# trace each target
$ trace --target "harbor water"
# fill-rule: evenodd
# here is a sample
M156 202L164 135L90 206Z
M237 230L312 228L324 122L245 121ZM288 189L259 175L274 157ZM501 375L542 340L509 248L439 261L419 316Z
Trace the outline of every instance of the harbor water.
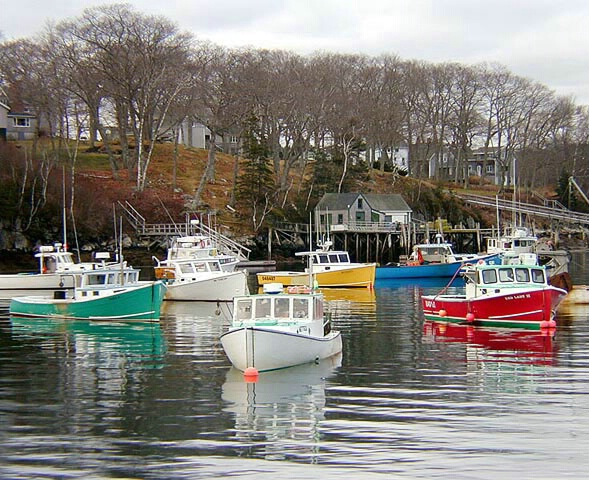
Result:
M581 287L580 302L560 309L556 333L493 329L425 322L421 312L420 294L440 291L443 281L420 285L381 283L374 289L348 289L325 291L335 330L341 330L344 342L343 355L326 361L263 374L252 384L229 364L218 339L228 326L228 304L165 301L160 323L116 323L15 320L5 312L0 320L0 479L74 479L78 478L173 479L223 478L290 479L323 478L581 479L589 477L589 293ZM570 270L576 286L589 285L589 252L574 252Z

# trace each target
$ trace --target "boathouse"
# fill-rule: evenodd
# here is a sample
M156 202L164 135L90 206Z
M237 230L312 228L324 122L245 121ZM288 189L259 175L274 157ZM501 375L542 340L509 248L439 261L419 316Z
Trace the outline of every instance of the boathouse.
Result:
M330 193L326 193L315 207L315 225L316 231L341 231L365 227L380 227L379 230L397 226L410 224L412 217L412 210L400 194Z

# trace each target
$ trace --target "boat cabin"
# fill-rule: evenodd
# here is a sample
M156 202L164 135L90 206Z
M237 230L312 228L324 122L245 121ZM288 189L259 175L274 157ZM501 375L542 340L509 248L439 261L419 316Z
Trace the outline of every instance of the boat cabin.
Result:
M167 250L167 260L179 260L203 257L204 256L213 256L217 255L217 251L214 247L210 237L202 235L194 235L190 236L179 237L173 240L171 247Z
M329 331L329 319L324 319L323 300L322 295L314 294L305 294L301 295L291 294L262 294L234 298L233 327L262 326L274 326L283 327L296 333L307 333L311 335L324 334Z
M210 257L217 257L224 271L234 271L240 260L234 255L220 254L210 237L205 235L193 235L175 238L167 253L167 263L192 259L200 259ZM160 261L154 257L159 267Z
M139 270L135 269L127 268L123 270L114 268L111 270L98 270L91 272L85 272L79 275L79 288L112 288L118 286L136 283L139 281Z
M41 246L38 253L34 255L39 260L39 272L43 274L74 270L76 265L72 253L65 250L62 244L56 244L53 246Z
M284 320L295 319L299 320L312 319L319 319L323 317L323 304L319 295L300 295L278 294L269 294L267 295L256 295L236 298L234 319L238 322L243 323L247 323L267 320L275 322Z
M534 252L538 239L535 235L529 233L528 229L522 228L516 228L511 233L499 238L487 238L486 245L487 253L494 253L511 252L516 255L523 253L529 253Z
M448 263L449 261L453 261L454 253L451 244L447 243L435 243L431 244L422 244L416 245L421 253L424 262L431 263Z
M220 261L216 258L207 258L177 261L174 262L170 265L159 265L154 267L156 279L174 279L177 281L193 281L202 278L203 274L209 274L223 271Z
M316 252L311 255L312 261L314 265L322 265L347 264L351 263L348 252L344 251L332 251L328 252Z
M128 267L125 268L112 268L89 271L83 271L71 274L75 280L75 289L70 293L75 297L89 297L108 296L119 291L119 287L138 285L140 270ZM54 299L66 299L68 294L68 290L54 290Z
M536 287L540 288L548 285L547 276L545 267L536 265L479 265L466 269L464 275L466 279L466 297L473 297L495 293L500 294L504 294L508 291L513 291L514 295L517 295L517 288L523 288Z
M94 261L76 263L72 252L67 251L65 247L61 243L57 243L53 246L41 246L38 253L34 255L39 260L39 272L42 274L78 273L82 271L93 270L99 268L106 268L115 263L110 263L110 252L96 252L94 256Z

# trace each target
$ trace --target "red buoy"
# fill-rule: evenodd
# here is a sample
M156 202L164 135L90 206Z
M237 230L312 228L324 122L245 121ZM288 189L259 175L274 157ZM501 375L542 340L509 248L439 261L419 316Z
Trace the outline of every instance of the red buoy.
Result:
M247 367L244 371L244 375L245 381L249 383L253 383L257 382L259 375L259 374L258 370L254 367Z
M475 320L475 316L472 312L468 312L466 316L466 321L470 323L471 323Z
M439 316L442 317L446 317L447 313L446 310L442 309L439 312Z

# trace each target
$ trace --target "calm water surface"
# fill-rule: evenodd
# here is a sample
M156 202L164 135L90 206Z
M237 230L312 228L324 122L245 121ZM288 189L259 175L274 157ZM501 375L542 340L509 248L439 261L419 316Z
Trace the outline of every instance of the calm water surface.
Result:
M373 291L344 290L328 292L329 309L344 338L344 354L337 359L261 375L257 384L245 383L241 374L231 367L217 339L227 326L226 307L191 302L166 303L160 324L110 324L86 322L12 321L5 313L0 320L0 478L22 479L119 478L131 479L234 478L385 478L521 479L588 478L589 470L589 294L583 288L588 304L565 308L559 313L559 327L553 337L534 332L442 325L424 321L420 309L419 295L440 290L440 285L407 285L381 284ZM589 285L588 252L574 253L572 271L576 285Z

